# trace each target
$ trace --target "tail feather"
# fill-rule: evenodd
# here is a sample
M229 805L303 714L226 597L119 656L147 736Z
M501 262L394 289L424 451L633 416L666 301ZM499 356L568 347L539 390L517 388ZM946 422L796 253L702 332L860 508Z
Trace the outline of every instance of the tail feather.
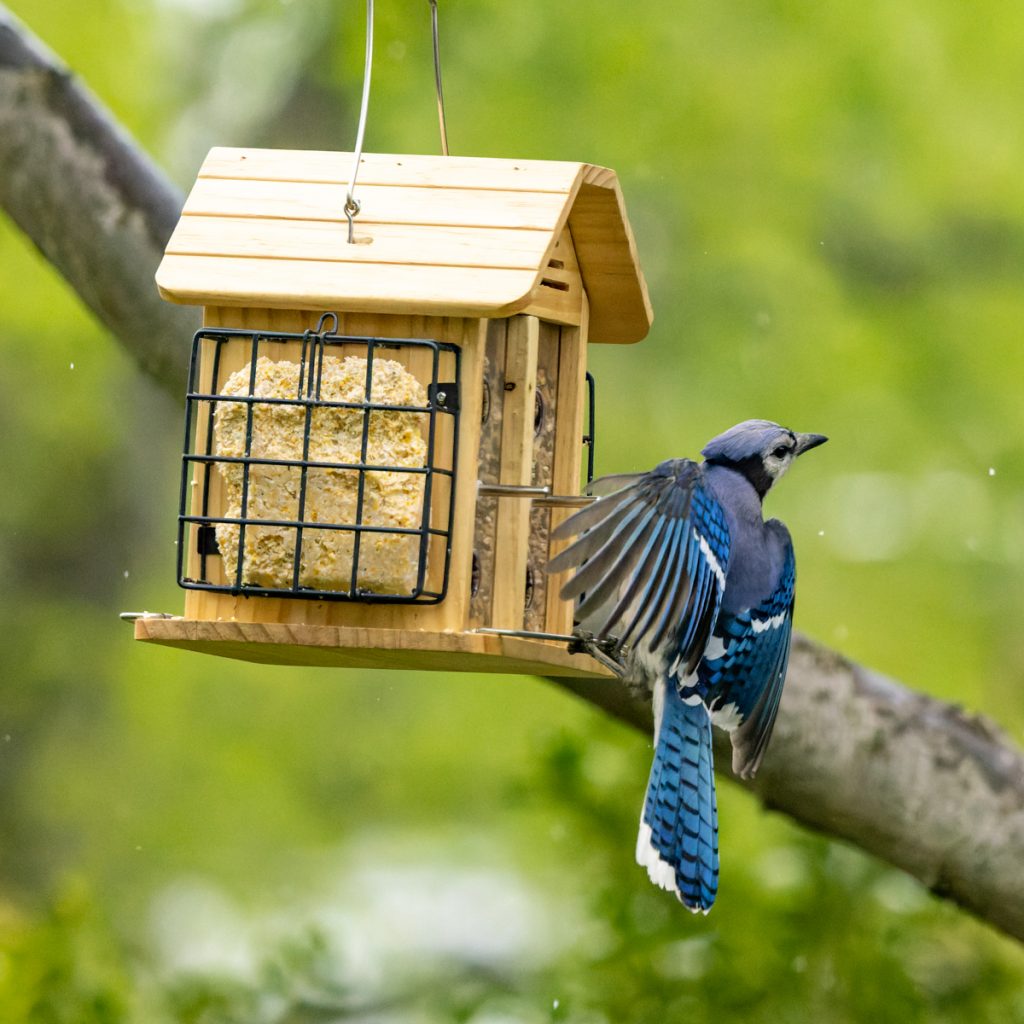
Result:
M679 695L674 680L661 679L655 693L656 729L655 753L642 814L636 852L638 864L647 868L652 883L676 894L682 903L693 911L708 912L717 894L719 865L717 813L713 769L712 737L710 717L703 702L687 703Z

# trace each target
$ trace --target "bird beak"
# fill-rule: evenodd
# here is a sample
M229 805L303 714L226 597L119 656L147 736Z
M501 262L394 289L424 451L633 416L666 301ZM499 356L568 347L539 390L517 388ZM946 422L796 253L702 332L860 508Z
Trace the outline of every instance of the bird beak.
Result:
M809 433L796 435L797 443L794 454L799 455L826 442L829 439L824 435Z

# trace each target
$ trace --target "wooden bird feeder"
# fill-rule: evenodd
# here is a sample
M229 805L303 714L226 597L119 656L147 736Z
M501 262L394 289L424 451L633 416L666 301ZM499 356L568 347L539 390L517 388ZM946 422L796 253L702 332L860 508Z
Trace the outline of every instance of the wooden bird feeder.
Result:
M514 672L583 677L609 674L592 658L537 635L571 633L572 610L545 577L550 531L580 493L587 390L587 342L633 343L647 335L652 314L617 179L611 170L580 163L365 154L359 163L360 214L350 243L344 211L352 154L216 148L206 158L156 276L166 300L204 306L204 327L195 338L190 375L179 534L179 576L186 591L184 616L137 618L136 639L262 663Z

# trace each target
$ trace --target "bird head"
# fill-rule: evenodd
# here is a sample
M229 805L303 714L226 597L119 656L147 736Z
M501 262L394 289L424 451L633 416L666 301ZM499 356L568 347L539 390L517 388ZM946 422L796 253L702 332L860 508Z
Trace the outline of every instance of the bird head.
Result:
M708 442L701 452L708 463L728 467L744 475L762 499L776 481L782 477L799 455L826 442L828 438L820 434L796 433L773 422L764 420L748 420L737 425Z

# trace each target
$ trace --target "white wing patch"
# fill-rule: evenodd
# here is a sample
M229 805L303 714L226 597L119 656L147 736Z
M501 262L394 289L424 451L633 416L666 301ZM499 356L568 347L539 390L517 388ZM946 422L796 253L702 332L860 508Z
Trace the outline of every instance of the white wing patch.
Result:
M698 541L700 549L707 562L708 565L714 573L718 581L720 587L724 590L726 582L724 573L718 560L703 535L694 528L692 531L694 539Z
M761 633L769 629L778 629L786 622L787 614L785 611L765 620L761 620L754 618L751 619L751 626L755 634Z

